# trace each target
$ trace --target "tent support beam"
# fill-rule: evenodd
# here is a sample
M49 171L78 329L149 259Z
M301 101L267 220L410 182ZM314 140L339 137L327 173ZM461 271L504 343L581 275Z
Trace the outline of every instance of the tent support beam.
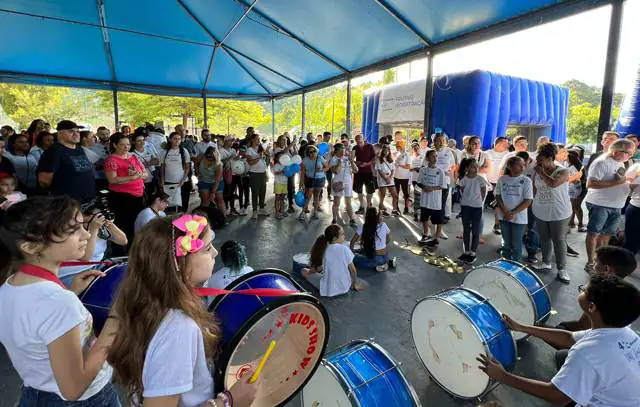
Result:
M432 105L433 81L433 55L427 52L427 67L425 89L424 111L423 126L424 134L427 138L430 133L430 129L431 125L430 120Z
M215 47L218 49L220 42L215 36L203 23L188 7L183 0L177 0L178 3L183 9L190 17L211 39L215 43ZM227 54L250 76L271 96L272 92L266 87L242 64L237 60L237 58L230 53Z
M347 135L351 136L351 109L352 89L351 78L348 78L347 84L346 107L346 131Z
M338 63L334 60L311 45L290 31L283 27L283 25L277 22L263 13L256 7L252 11L267 21L272 25L279 31L283 32L289 37L296 41L305 48L313 53L344 73L348 73L350 71ZM245 0L236 0L237 2L245 7L250 7Z
M229 53L233 52L252 62L270 72L292 83L301 88L304 86L296 81L272 68L271 68L249 56L227 45L221 46Z
M117 81L117 79L113 57L109 35L106 23L106 18L104 8L104 0L96 0L96 4L99 17L100 25L101 30L103 38L103 43L111 76L112 81Z
M212 53L206 75L205 82L203 86L203 93L207 93L206 92L211 75L213 68L216 53L218 49L217 45L216 47L213 47Z
M416 27L414 26L389 5L385 0L375 0L378 5L388 14L392 17L401 25L419 39L423 45L428 46L432 45L428 38L418 31Z
M236 22L232 27L224 36L220 41L217 46L222 46L223 44L226 40L235 30L245 18L253 8L258 2L260 0L254 0L252 4L247 7L246 8L242 15Z
M276 127L275 124L275 99L273 98L271 98L271 116L272 120L271 127L271 135L272 141L275 140Z
M118 97L118 93L116 89L115 88L112 92L113 96L114 116L115 125L115 129L117 132L119 125L119 114Z
M203 123L204 121L203 130L208 129L207 102L207 96L206 91L202 93L203 105Z
M301 107L301 129L300 140L305 137L306 125L306 92L303 92L301 98L302 98Z
M604 78L601 99L599 120L596 144L596 149L599 150L602 148L601 144L603 133L610 129L610 125L614 94L616 69L618 60L623 11L623 0L617 0L612 3L611 17L610 22Z

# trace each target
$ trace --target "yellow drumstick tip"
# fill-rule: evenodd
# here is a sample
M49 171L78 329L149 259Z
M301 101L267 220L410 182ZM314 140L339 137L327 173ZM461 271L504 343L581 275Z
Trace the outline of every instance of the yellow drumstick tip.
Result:
M256 370L251 377L249 381L249 383L255 383L259 377L259 376L265 365L267 360L268 360L276 345L276 341L272 340L267 350L263 356Z

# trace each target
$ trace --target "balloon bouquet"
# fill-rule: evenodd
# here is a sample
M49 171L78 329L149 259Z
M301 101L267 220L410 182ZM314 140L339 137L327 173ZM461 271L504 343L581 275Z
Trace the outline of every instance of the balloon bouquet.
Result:
M284 168L284 175L288 177L294 176L295 174L299 173L301 168L300 165L302 162L302 158L298 155L291 156L284 154L279 158L279 162ZM296 204L300 207L302 207L304 203L304 192L299 190L296 194L295 199Z

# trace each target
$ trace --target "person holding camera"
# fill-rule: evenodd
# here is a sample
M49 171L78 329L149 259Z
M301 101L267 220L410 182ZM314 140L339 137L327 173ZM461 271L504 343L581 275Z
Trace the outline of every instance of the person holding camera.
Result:
M104 167L106 177L109 183L109 205L115 216L115 223L125 234L129 241L133 241L135 219L137 215L144 207L144 182L147 177L147 171L136 155L130 153L131 145L129 138L121 133L116 133L110 137L111 154L105 161ZM124 254L120 249L114 251L119 255Z

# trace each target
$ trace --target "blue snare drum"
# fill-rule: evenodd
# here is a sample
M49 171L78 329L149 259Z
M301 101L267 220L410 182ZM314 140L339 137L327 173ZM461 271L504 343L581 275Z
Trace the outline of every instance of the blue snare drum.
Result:
M358 340L342 347L328 354L314 375L302 391L302 407L332 406L375 407L401 407L422 406L413 388L406 379L398 364L384 349L374 342Z
M261 288L272 288L297 291L298 293L283 297L248 296L231 294L216 296L209 307L209 311L214 312L221 325L222 331L222 349L216 365L215 378L217 388L229 388L249 370L255 370L271 341L276 341L276 346L271 356L267 361L260 377L261 385L252 407L269 407L283 405L306 383L320 363L326 347L329 331L329 319L326 311L317 298L303 292L302 288L285 271L274 269L266 269L252 272L244 275L233 281L226 289L232 291Z
M537 325L545 323L551 314L551 307L550 298L543 282L535 273L526 267L514 261L504 259L500 259L472 269L466 277L462 285L480 293L490 301L500 312L508 315L516 321L529 325ZM512 332L515 340L523 339L527 336L520 332Z
M476 360L479 354L484 353L493 357L501 363L506 370L513 370L517 359L515 342L500 314L481 294L462 287L447 290L420 300L413 309L411 320L411 327L414 344L418 354L433 380L453 396L466 399L474 399L482 396L493 388L494 382L484 373L477 368L479 364Z
M127 268L126 258L123 258L125 262L109 266L104 271L106 275L95 279L79 296L80 300L91 314L93 318L93 325L96 336L99 335L105 323L116 292L125 275Z

